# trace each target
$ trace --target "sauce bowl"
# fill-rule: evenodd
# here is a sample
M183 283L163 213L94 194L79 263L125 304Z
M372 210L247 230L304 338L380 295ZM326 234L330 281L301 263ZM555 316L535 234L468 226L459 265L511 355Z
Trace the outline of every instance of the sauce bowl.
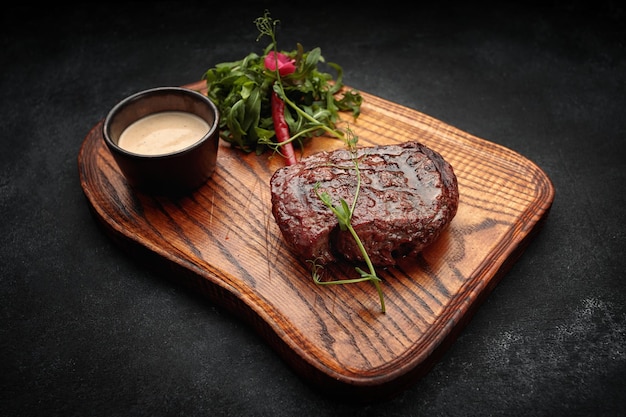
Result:
M110 110L103 123L103 138L121 171L131 187L152 193L163 194L184 194L192 191L206 182L215 171L219 141L219 110L209 98L196 91L180 87L158 87L138 92L123 99ZM172 146L172 141L178 140L174 136L182 130L189 129L188 125L168 126L170 130L157 132L159 123L149 122L144 118L164 115L172 112L199 119L204 126L204 131L196 132L198 139L180 147ZM120 137L130 126L142 119L146 130L153 126L155 131L146 133L141 148L120 147ZM159 141L169 141L169 148L159 148ZM172 120L171 124L180 123ZM192 133L188 130L187 136Z

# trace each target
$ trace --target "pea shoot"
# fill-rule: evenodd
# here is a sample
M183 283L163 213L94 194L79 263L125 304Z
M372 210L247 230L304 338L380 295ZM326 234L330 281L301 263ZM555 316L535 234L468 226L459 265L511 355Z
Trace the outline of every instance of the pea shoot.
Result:
M378 293L381 306L381 312L386 313L385 303L381 285L381 280L377 275L375 269L363 244L360 238L356 232L351 222L352 218L360 192L361 182L361 177L358 160L357 149L356 145L358 138L349 131L349 135L345 140L351 155L356 177L356 190L352 201L350 205L341 197L339 204L334 205L330 195L326 192L320 192L320 182L316 183L314 189L317 196L336 216L340 230L349 232L357 245L367 266L368 272L356 266L355 271L359 274L359 278L328 281L322 281L319 272L321 266L312 261L312 275L314 280L317 284L324 285L350 284L367 281L371 281L374 285Z

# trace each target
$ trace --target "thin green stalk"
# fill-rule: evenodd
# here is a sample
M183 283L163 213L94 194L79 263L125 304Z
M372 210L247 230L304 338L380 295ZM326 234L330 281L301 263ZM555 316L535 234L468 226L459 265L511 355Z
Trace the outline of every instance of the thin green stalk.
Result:
M368 268L369 272L364 271L358 267L354 268L360 275L359 279L340 280L323 282L319 279L315 265L313 272L316 283L328 285L333 284L344 284L368 281L373 282L379 296L382 314L386 312L384 297L380 283L381 279L377 275L375 269L367 252L360 238L351 223L352 217L360 191L361 183L361 178L356 151L356 143L357 139L353 138L352 140L348 140L347 143L353 156L353 161L355 168L357 179L356 191L351 206L342 198L339 205L333 205L332 200L329 194L325 192L319 193L320 182L315 185L315 192L318 197L336 216L341 230L348 230L355 241Z
M313 126L297 133L281 144L290 143L299 136L321 128L328 133L340 139L345 141L351 152L357 179L356 191L350 207L342 198L339 205L335 206L327 193L318 193L319 183L316 184L315 191L317 195L336 216L341 230L349 230L359 249L368 268L368 273L357 267L355 268L361 278L321 282L318 272L319 266L313 261L312 274L316 283L323 285L356 283L366 281L372 281L378 293L383 314L386 310L382 289L380 284L381 280L377 275L370 258L362 242L351 223L353 213L360 193L361 183L361 176L358 163L356 144L358 139L350 133L347 139L342 131L331 128L303 110L287 97L279 71L278 58L278 51L275 33L275 28L279 21L271 18L267 10L264 16L257 18L255 22L260 33L258 39L264 35L271 37L275 60L275 73L276 79L273 87L279 97L301 117L311 122Z

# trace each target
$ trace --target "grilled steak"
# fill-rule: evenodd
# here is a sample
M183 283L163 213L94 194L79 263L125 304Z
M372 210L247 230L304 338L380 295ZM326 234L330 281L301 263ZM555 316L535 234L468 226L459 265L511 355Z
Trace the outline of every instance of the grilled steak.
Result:
M459 198L457 180L452 167L440 154L416 141L401 144L359 148L357 152L362 181L361 188L351 223L362 241L373 264L379 266L393 266L399 257L415 255L435 240L456 215ZM302 159L299 163L278 169L270 180L273 215L287 243L299 257L324 264L342 257L351 261L362 261L362 256L349 231L341 231L334 213L317 197L314 186L319 183L319 192L327 192L336 205L341 197L351 204L356 190L357 180L351 153L345 149L328 152L321 152Z

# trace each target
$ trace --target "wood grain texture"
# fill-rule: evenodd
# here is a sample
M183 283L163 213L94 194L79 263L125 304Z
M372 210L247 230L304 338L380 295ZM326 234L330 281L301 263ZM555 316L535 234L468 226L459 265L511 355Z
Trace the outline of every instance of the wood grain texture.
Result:
M92 212L106 233L133 255L141 257L148 265L166 269L162 272L195 289L250 323L291 367L307 381L326 391L368 401L394 395L429 370L471 317L477 307L521 253L551 208L555 192L551 181L539 167L514 151L471 135L421 113L363 92L362 116L355 122L346 117L361 146L402 142L415 139L439 152L454 168L459 183L460 201L457 215L441 238L415 259L404 259L395 267L377 271L382 278L387 311L382 315L376 291L371 283L337 286L318 286L312 280L308 263L291 255L271 214L269 178L284 163L279 156L244 154L222 143L218 155L218 165L212 178L196 192L176 199L149 195L130 189L102 140L102 121L87 134L77 158L81 185ZM344 146L340 141L322 137L307 146L305 154ZM337 264L324 269L338 278L354 277L353 265ZM203 81L186 87L203 91Z

